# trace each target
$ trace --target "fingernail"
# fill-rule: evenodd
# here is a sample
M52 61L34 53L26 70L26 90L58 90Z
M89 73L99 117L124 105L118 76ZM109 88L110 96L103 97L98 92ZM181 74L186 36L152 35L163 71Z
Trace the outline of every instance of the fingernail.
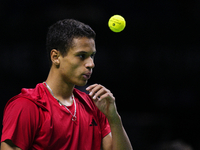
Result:
M89 94L91 97L92 93L92 92L90 92Z
M93 99L96 99L96 96L93 96Z

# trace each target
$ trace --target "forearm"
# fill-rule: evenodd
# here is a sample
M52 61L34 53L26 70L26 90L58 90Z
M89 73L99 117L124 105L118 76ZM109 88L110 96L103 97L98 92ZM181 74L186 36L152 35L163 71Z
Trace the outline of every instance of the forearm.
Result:
M103 86L99 84L95 84L86 88L86 90L90 92L89 94L100 111L105 114L106 118L107 118L110 125L111 131L111 136L110 134L103 138L102 145L103 149L106 150L132 150L132 147L129 139L123 127L122 123L121 118L117 112L116 106L115 103L115 98L111 92Z
M112 150L131 150L133 149L131 145L130 141L126 132L122 124L121 117L117 114L116 116L111 119L107 119L109 120L110 128L111 126L112 140Z
M2 142L0 146L0 150L21 150L21 149L14 145L11 140L7 140L3 142Z

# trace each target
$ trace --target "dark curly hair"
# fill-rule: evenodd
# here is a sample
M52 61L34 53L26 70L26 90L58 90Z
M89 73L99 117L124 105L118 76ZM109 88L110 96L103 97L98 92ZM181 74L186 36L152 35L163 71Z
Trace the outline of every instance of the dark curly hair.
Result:
M72 19L65 19L57 22L51 26L50 26L47 34L46 43L46 48L49 56L52 49L56 49L56 50L60 51L60 52L62 56L66 55L68 51L72 46L73 43L72 42L74 38L85 37L92 38L95 40L96 33L93 30L90 26L76 20Z

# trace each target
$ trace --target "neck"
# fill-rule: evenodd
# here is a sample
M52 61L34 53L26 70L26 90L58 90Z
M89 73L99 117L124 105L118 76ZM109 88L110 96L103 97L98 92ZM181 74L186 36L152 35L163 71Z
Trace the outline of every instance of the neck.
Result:
M59 99L60 102L67 106L71 105L73 102L73 100L71 98L73 91L75 85L66 83L67 82L64 82L60 76L53 69L50 69L49 75L48 76L46 82L49 86L51 89L54 95L57 99Z

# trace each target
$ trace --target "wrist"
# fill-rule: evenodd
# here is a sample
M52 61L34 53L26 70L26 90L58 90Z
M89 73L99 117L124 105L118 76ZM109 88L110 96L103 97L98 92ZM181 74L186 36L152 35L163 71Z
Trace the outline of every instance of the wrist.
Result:
M109 117L107 118L110 125L110 126L118 124L121 124L121 116L117 113L111 117Z

